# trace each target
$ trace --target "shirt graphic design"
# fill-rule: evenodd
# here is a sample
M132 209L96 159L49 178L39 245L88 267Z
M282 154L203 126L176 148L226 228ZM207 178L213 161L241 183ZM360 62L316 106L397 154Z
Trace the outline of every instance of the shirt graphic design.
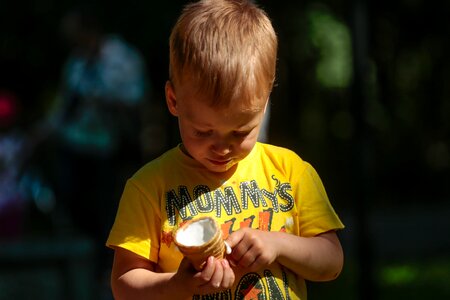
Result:
M239 163L234 171L227 174L211 173L181 152L179 148L172 149L161 157L145 166L127 182L120 204L116 219L107 242L107 246L119 246L136 253L156 263L162 272L175 272L182 258L173 241L176 229L190 219L206 216L212 217L219 223L224 240L233 232L243 228L251 228L266 231L279 231L304 237L313 236L331 230L344 228L330 204L320 179L314 169L290 150L265 144L257 143L251 153ZM304 280L298 277L287 268L276 262L266 268L257 272L250 272L236 278L234 286L230 289L213 295L195 295L193 299L205 300L212 299L306 299L306 289Z
M166 193L166 202L167 225L162 233L162 241L167 247L171 247L174 239L173 234L185 221L205 215L212 215L218 221L222 231L222 235L225 240L234 230L246 227L267 231L276 230L286 232L286 223L293 225L292 217L289 213L294 206L294 197L288 192L292 189L289 183L281 183L272 175L273 180L278 183L273 191L260 189L256 181L241 182L236 185L237 191L231 186L225 186L211 191L207 185L196 185L191 192L184 186L179 186L177 190L172 189ZM279 280L272 274L271 269L263 270L261 275L257 273L250 273L243 276L236 286L234 292L230 290L213 295L201 296L195 296L194 299L289 299L287 277L285 271L281 272L282 276ZM288 298L283 295L288 294Z

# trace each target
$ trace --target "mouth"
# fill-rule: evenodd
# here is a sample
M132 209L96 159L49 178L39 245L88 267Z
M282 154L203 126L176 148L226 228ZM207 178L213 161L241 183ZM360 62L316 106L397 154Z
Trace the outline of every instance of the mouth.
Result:
M222 160L218 160L208 159L208 161L214 165L219 166L223 166L228 164L233 161L231 160L233 159Z

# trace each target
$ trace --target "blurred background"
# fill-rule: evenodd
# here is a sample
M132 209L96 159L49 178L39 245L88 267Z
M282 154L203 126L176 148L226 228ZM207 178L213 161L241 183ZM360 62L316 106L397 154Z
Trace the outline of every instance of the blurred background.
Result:
M279 36L279 55L277 81L272 94L267 139L271 143L291 148L314 165L321 176L333 205L347 227L339 233L346 255L346 263L341 276L333 282L309 284L309 299L450 299L450 124L449 1L434 2L419 0L277 1L259 0L258 4L267 11ZM125 181L139 166L179 143L177 124L164 107L164 84L168 76L168 39L171 28L186 1L90 1L43 0L27 1L2 0L0 8L0 299L112 299L108 284L112 253L104 245Z

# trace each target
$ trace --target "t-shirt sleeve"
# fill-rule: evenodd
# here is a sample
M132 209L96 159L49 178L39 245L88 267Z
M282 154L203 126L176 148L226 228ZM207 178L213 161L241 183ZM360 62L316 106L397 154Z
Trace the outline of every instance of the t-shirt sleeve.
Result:
M297 203L298 207L298 213L299 231L301 236L310 237L332 230L344 229L344 227L329 200L321 179L315 169L308 162L302 162L306 165L299 177L298 185L299 187Z
M151 204L149 198L139 186L131 180L127 180L120 202L115 221L109 235L106 245L111 248L118 247L124 248L152 261L157 263L158 259L159 239L160 218L155 209Z

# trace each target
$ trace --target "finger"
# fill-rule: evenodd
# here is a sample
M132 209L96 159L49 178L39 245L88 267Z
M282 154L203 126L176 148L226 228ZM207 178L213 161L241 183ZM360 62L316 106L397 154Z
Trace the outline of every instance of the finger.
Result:
M244 253L237 262L239 266L247 268L251 266L254 262L255 263L257 257L255 255L251 249L250 249Z
M225 241L231 248L234 248L242 239L245 233L245 231L241 229L231 233L227 238Z
M245 254L249 251L252 245L251 244L249 240L250 239L242 238L239 243L233 247L231 255L231 257L236 263L240 261Z
M213 275L211 277L210 281L211 285L215 288L219 288L221 285L223 277L223 266L221 260L217 260L216 258L215 263L215 267Z
M228 261L228 260L225 259L221 261L223 268L223 276L221 286L226 289L231 288L233 284L235 279L235 275Z
M261 269L266 265L261 258L262 256L260 255L254 259L253 263L250 263L247 268L249 272L250 271L257 271Z
M202 282L201 284L205 284L209 283L210 280L214 273L215 269L215 259L213 256L209 256L211 257L208 257L207 261L204 267L201 272L198 273L198 276Z

